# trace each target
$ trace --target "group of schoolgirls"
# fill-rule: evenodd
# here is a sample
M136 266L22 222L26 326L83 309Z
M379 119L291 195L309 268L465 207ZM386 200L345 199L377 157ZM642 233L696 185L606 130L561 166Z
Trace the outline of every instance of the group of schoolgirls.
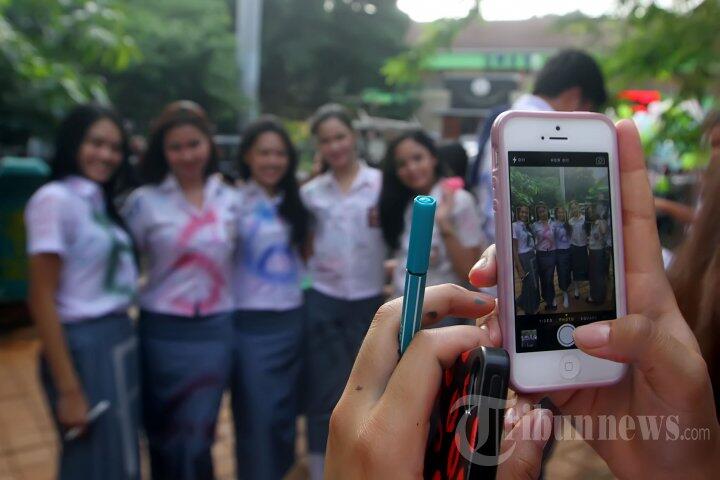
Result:
M607 206L601 202L588 204L583 211L577 201L573 200L569 203L569 214L564 206L555 207L555 218L551 220L548 206L541 202L535 205L535 222L530 221L530 208L526 205L517 205L512 230L513 258L517 278L521 285L520 293L516 301L519 308L526 314L534 314L538 312L541 296L545 304L544 311L550 312L558 310L555 287L556 282L562 294L562 307L567 310L570 306L569 293L573 287L575 300L579 299L581 282L588 282L588 294L584 302L593 305L603 305L607 298L607 282L611 257L612 240L609 220L607 216Z
M190 101L170 103L152 124L147 148L138 167L143 184L118 203L125 178L131 178L127 139L121 119L110 109L92 104L75 108L58 129L51 180L33 195L26 209L30 280L29 305L42 342L41 377L62 442L58 478L140 479L138 431L145 431L153 479L214 479L211 450L223 391L231 389L238 479L280 479L294 463L296 417L301 410L307 417L308 461L311 477L321 479L330 418L374 314L385 299L386 259L395 257L391 278L397 296L402 292L412 198L421 193L439 199L427 284L465 283L466 274L479 255L482 241L475 201L470 194L447 183L433 140L421 131L404 133L389 144L382 171L368 166L359 156L351 115L339 105L324 105L312 116L310 128L325 171L301 186L297 180L298 155L283 125L270 117L262 117L243 130L237 162L241 178L234 182L219 174L211 124L202 108ZM140 317L134 322L127 310L137 304Z

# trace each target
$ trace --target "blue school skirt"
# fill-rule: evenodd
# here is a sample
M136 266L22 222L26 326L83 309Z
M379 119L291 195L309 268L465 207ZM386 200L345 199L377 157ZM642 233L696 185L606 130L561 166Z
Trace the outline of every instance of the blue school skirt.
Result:
M383 301L383 296L378 296L357 300L345 300L332 297L311 288L306 294L306 324L304 346L304 353L306 361L304 376L304 398L307 417L308 441L308 449L311 454L324 453L327 441L330 416L343 391L358 352L373 318Z
M303 307L285 311L253 311L243 310L236 312L233 352L232 397L233 418L235 423L237 470L243 480L281 480L294 463L295 443L295 423L298 412L299 380L302 358L301 354L304 311Z
M142 311L139 326L140 360L143 383L143 421L148 441L153 480L212 480L214 476L211 452L222 395L228 381L231 365L232 312L204 316L186 317Z
M49 402L53 416L61 436L61 443L58 478L62 480L92 479L109 480L136 480L140 478L140 470L138 450L138 433L140 413L137 340L129 317L124 314L115 314L81 322L62 325L71 357L90 409L102 401L109 401L110 407L88 427L86 434L74 440L63 441L55 407L59 396L51 377L48 364L41 359L41 380Z

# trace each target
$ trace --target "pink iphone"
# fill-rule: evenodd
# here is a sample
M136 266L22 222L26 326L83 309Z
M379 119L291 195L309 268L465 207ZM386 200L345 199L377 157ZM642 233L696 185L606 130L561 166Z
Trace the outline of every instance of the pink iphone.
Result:
M579 350L574 344L573 330L587 323L617 318L626 314L619 176L616 130L612 122L602 114L510 111L499 116L492 128L494 201L498 271L498 312L506 349L511 359L510 383L521 393L605 385L619 381L627 368L622 364L592 357Z

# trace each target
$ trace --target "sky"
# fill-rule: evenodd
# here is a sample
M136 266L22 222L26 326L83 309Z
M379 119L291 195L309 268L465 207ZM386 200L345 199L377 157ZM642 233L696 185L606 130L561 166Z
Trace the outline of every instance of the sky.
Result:
M480 2L482 18L489 21L508 20L521 20L536 16L541 16L551 14L564 14L579 10L587 15L596 16L611 12L617 9L618 0L483 0ZM473 2L472 0L398 0L397 4L400 9L408 14L416 22L427 22L442 18L457 18L465 16ZM658 4L670 4L678 0L660 0Z

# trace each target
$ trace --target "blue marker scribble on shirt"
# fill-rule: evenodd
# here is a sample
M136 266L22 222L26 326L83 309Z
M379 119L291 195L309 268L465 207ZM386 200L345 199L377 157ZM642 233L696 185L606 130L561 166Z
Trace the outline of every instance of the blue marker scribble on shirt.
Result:
M299 268L296 254L289 240L288 230L274 207L261 200L248 216L244 241L243 263L249 272L269 282L278 283L291 283L296 282L299 274Z

